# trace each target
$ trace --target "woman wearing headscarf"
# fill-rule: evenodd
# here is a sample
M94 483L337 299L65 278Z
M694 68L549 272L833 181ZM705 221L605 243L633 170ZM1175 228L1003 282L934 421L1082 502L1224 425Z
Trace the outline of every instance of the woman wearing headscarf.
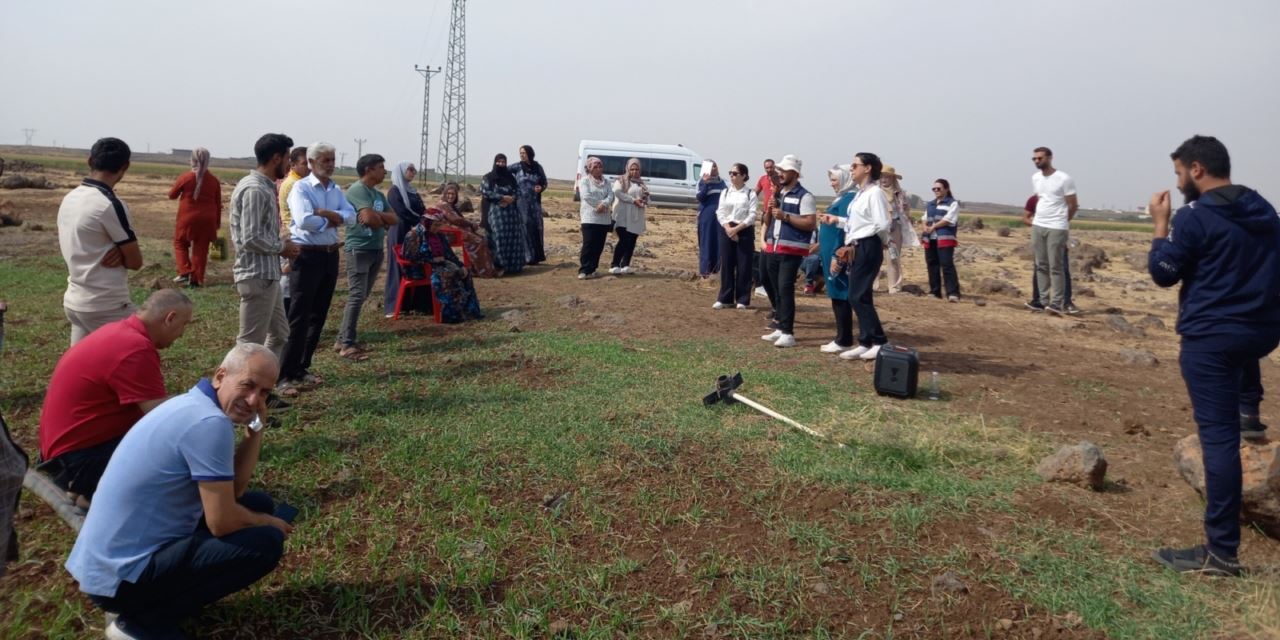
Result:
M951 302L958 302L960 294L957 274L954 263L954 252L957 245L957 226L960 203L953 197L948 180L940 178L934 181L932 188L934 199L928 202L922 224L922 236L921 243L924 248L929 281L930 295L941 299L943 295L943 286L945 282L946 298Z
M490 231L497 266L508 274L521 272L525 265L527 248L527 222L518 209L517 202L518 183L515 177L508 168L506 154L496 154L491 171L482 178L481 192L484 200L482 204L483 216L482 225Z
M713 309L720 309L735 303L738 309L745 309L749 306L752 293L752 276L751 272L754 253L755 222L759 206L757 193L746 183L749 177L747 166L736 162L730 169L730 184L722 193L715 212L720 239L719 255L721 284L717 300L713 305Z
M535 152L531 146L524 145L519 148L520 161L510 170L518 185L517 198L517 206L527 225L526 237L527 243L526 259L529 265L535 265L546 261L544 241L544 224L541 197L548 183L543 167L534 160Z
M583 240L580 255L579 279L590 279L596 277L596 273L609 231L613 228L611 209L615 197L608 183L603 176L603 162L599 157L588 157L585 167L586 173L579 182L578 189L580 196L580 220Z
M892 165L884 165L880 180L880 185L888 201L890 209L890 228L888 242L886 248L886 269L889 294L895 294L900 291L903 278L901 266L901 253L904 247L915 246L918 240L915 233L912 221L909 216L910 204L909 195L899 186L902 176L898 175Z
M442 323L459 323L471 318L483 318L470 274L451 248L449 239L439 231L447 224L443 211L431 207L424 212L419 221L406 235L402 247L402 257L413 264L406 267L406 276L420 280L426 273L421 265L429 265L431 269L431 285L436 298L439 302Z
M222 200L218 178L208 172L210 153L206 148L198 147L192 151L190 162L191 170L178 178L168 194L169 200L177 199L179 203L173 243L178 276L174 278L174 282L198 288L204 284L210 244L216 239L222 208Z
M391 174L393 184L387 195L388 203L397 216L397 224L386 233L386 252L388 259L384 292L384 312L387 317L394 315L396 299L401 277L400 269L394 255L394 247L403 243L404 237L419 221L426 208L421 196L412 184L417 172L413 162L400 162L394 168ZM424 294L416 295L414 289L407 291L402 310L426 314L431 313L430 297Z
M835 260L836 250L845 243L844 223L849 214L848 209L858 192L850 171L850 165L836 165L827 172L835 197L821 221L818 232L819 258L825 282L825 290L830 300L836 323L835 339L819 348L822 353L849 353L854 349L853 321L853 309L849 301L849 284L846 269Z
M489 247L487 239L478 225L465 218L457 209L460 198L460 187L458 183L450 181L445 184L442 190L441 198L435 207L441 212L443 221L449 226L459 229L463 234L463 249L469 261L472 275L486 278L502 276L502 271L495 266Z
M709 158L702 162L701 175L696 196L699 209L696 222L699 253L698 269L700 277L707 278L720 270L719 249L723 232L717 219L716 212L719 205L721 194L726 190L726 184L720 176L716 163Z
M618 239L614 249L610 270L610 274L632 274L633 270L630 265L637 239L645 231L646 211L650 196L649 191L641 176L641 165L639 159L633 157L627 161L625 172L614 181L613 188L614 201L613 216Z

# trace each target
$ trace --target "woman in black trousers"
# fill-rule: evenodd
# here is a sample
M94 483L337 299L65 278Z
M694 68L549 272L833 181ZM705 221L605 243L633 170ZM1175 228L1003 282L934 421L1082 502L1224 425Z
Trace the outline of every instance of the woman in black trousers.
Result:
M845 359L875 360L881 347L888 341L874 305L873 286L883 263L885 243L890 229L890 215L887 201L878 183L883 165L879 157L871 153L857 153L850 169L853 180L860 186L860 191L849 207L849 216L842 221L834 216L824 216L823 221L829 224L844 223L846 244L837 251L837 259L849 264L849 301L857 318L859 327L858 346L840 355Z
M721 192L715 214L718 224L723 230L719 235L719 254L721 287L713 309L720 309L736 303L736 308L745 309L749 307L752 293L752 265L754 258L755 221L758 207L757 194L747 185L748 171L744 164L736 163L730 169L730 186Z

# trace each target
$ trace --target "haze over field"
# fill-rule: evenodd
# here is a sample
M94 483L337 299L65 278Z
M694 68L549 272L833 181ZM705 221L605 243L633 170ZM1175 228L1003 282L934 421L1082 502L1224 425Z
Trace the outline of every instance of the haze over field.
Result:
M1236 180L1280 198L1280 161L1271 149L1280 137L1274 111L1280 99L1274 68L1280 47L1272 32L1280 20L1280 3L1246 0L1209 5L1187 1L1036 3L998 1L977 3L761 2L533 3L490 0L468 4L468 171L483 174L496 151L514 156L518 144L532 144L552 177L573 178L579 138L681 143L720 162L747 161L755 173L762 157L796 153L805 161L810 187L822 187L824 168L862 149L878 152L905 174L908 190L926 194L930 179L947 176L961 199L1018 203L1030 193L1030 150L1041 143L1055 149L1059 166L1076 177L1083 207L1130 209L1145 202L1153 190L1173 186L1167 153L1193 132L1219 136L1233 153ZM301 143L329 139L354 163L357 137L392 161L418 158L422 81L413 64L444 65L450 6L445 0L354 5L346 2L100 3L75 0L61 3L13 3L0 23L0 40L13 58L0 68L0 143L21 144L25 127L38 129L33 143L86 147L101 135L119 135L139 151L207 145L216 156L250 156L253 139L265 131L283 131ZM431 165L435 164L443 75L433 84Z

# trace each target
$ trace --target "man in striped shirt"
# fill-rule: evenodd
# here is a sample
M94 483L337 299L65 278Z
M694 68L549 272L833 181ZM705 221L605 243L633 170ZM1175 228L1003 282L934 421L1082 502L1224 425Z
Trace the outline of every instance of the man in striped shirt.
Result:
M286 174L292 139L282 134L266 134L255 143L255 154L258 166L238 183L231 197L230 206L231 230L236 249L233 272L240 303L238 343L262 344L273 351L278 360L281 356L290 331L285 311L280 281L281 277L280 258L292 259L299 254L298 245L280 237L280 217L274 183Z

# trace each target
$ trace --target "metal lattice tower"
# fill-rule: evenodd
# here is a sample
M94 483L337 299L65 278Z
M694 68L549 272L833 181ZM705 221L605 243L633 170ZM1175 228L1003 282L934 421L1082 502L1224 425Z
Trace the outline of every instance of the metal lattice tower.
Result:
M452 8L448 58L446 66L439 152L438 170L445 180L466 180L466 101L465 94L466 82L465 59L465 0L452 0Z
M429 66L421 67L415 65L413 69L424 77L424 93L422 118L420 160L418 167L418 180L420 184L425 184L426 180L428 163L429 113L431 78L442 70L439 66L433 69Z
M24 128L23 131L25 138L25 146L32 146L33 137L37 130L32 128Z

